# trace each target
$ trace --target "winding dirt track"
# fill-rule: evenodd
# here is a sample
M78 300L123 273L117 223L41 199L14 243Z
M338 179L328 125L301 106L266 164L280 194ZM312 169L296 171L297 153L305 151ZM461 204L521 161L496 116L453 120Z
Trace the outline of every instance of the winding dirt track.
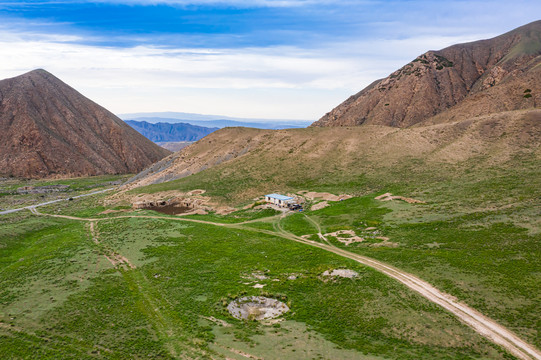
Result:
M522 340L512 332L498 323L466 305L461 303L451 296L437 289L430 284L417 277L386 264L373 259L346 251L336 247L303 239L294 239L297 241L305 243L353 260L371 267L400 282L429 300L439 305L455 315L466 324L485 337L509 351L512 354L520 359L529 360L534 359L538 360L541 359L541 352L531 345Z
M522 340L515 334L495 321L485 316L479 312L460 302L454 297L439 290L430 284L411 274L379 261L341 249L330 244L322 234L318 223L308 217L309 221L313 223L322 239L327 242L326 244L305 239L288 232L283 229L278 218L277 224L278 232L241 226L244 223L231 224L217 223L208 221L182 218L177 218L158 216L123 216L104 218L81 218L64 215L43 214L34 207L28 207L35 215L50 216L81 221L97 221L124 218L146 218L201 223L216 226L235 228L259 232L281 237L301 243L319 248L356 261L379 271L405 285L430 301L439 305L453 314L464 323L489 340L505 349L519 359L528 360L541 360L541 352L532 345ZM265 219L257 219L261 221Z

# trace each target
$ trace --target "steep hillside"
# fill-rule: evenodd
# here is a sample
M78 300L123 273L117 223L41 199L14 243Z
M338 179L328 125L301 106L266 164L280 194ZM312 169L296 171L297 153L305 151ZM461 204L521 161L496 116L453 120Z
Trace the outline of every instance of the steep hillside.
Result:
M110 112L85 97L45 70L36 70L17 77L0 81L0 175L33 178L52 176L75 176L129 173L137 172L170 153L149 141Z
M217 130L217 127L212 128L192 125L187 123L175 123L175 124L159 122L154 124L144 121L125 120L125 122L144 136L154 142L167 142L190 141L196 141Z
M448 176L455 176L481 168L521 166L517 158L531 158L538 162L541 156L541 110L516 111L480 117L458 122L403 129L381 126L376 126L293 129L276 131L240 128L230 128L217 131L198 142L164 159L133 178L127 189L186 178L163 185L159 188L189 187L195 183L206 188L211 194L213 188L217 195L234 202L246 200L265 191L284 190L297 187L331 187L335 184L340 184L341 191L345 191L348 183L359 184L363 179L377 187L382 176L395 182L408 181L434 181L434 177L443 176L443 168L449 170ZM414 175L420 173L427 175L421 179Z
M456 45L437 51L428 51L384 79L376 81L358 93L352 96L312 125L315 126L351 126L365 124L405 127L422 122L449 109L453 111L451 116L442 116L439 120L450 119L459 115L463 119L483 114L537 107L541 102L541 21L537 21L492 39ZM463 103L466 104L457 111L452 110Z

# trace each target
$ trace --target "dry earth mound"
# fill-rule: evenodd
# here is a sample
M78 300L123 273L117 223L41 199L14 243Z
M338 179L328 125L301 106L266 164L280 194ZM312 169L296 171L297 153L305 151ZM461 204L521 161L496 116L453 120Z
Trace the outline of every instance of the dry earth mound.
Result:
M316 122L311 126L353 126L365 124L373 124L397 127L407 127L424 121L449 109L458 108L449 114L438 117L437 122L464 119L484 114L521 109L533 108L541 104L541 21L537 21L492 39L456 45L437 51L429 51L383 79L376 81L358 93L352 96Z
M167 150L163 149L141 135L113 114L85 97L45 70L36 70L17 77L0 81L0 175L30 178L39 178L51 176L82 176L108 174L133 173L140 171L154 162L171 153Z

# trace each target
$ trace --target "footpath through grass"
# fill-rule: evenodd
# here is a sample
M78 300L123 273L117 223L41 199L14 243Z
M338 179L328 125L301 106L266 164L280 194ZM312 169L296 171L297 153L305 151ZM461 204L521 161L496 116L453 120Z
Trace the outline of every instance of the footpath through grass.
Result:
M438 307L389 278L356 262L279 237L239 228L231 228L161 219L126 218L101 220L96 225L96 239L92 238L85 222L44 217L24 216L1 219L7 227L17 227L19 233L9 241L2 241L0 274L9 286L9 292L2 294L0 312L0 350L13 358L24 357L32 347L41 358L175 358L179 357L202 358L230 356L231 349L266 356L305 358L346 358L347 350L376 357L411 359L503 358L503 353ZM226 305L238 296L261 295L279 298L288 303L292 310L284 316L290 323L273 326L235 320L226 312ZM352 279L325 279L321 273L338 268L346 268L359 272L359 277ZM100 251L105 247L129 260L137 268L131 269L113 264ZM231 325L227 329L205 319L219 319ZM31 302L47 302L47 306L36 310ZM316 346L310 334L329 345ZM47 290L40 300L36 295L45 286ZM303 329L303 334L289 334L293 329ZM268 343L280 343L269 353ZM263 274L264 278L255 278L253 274ZM254 288L256 282L264 288Z

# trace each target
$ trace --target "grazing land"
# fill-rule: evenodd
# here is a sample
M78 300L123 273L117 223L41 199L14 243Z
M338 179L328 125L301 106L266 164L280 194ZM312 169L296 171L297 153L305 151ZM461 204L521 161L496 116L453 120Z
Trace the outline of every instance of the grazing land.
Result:
M541 123L540 96L541 22L537 21L495 38L427 52L395 72L354 95L307 129L266 130L236 127L220 129L173 154L147 140L116 117L41 69L0 82L0 110L5 141L0 142L0 167L7 178L0 179L0 352L2 359L503 359L541 360ZM134 177L116 175L70 179L22 180L13 177L38 178L138 172ZM287 194L288 207L265 203L269 193Z
M244 209L225 216L212 214L181 217L145 210L134 210L126 204L105 205L106 193L54 204L0 218L0 276L3 287L0 296L0 351L20 359L35 354L42 358L247 358L311 358L495 359L513 356L476 332L450 313L400 283L371 268L328 251L290 240L307 234L309 239L386 262L417 276L500 323L539 349L540 301L537 290L541 284L539 258L540 231L535 222L536 207L518 190L502 196L501 183L513 185L516 174L509 173L504 178L479 180L477 184L448 181L445 193L441 183L419 190L393 184L381 184L383 190L361 194L316 211L307 210L283 216L273 210ZM285 303L291 310L277 319L259 322L234 319L226 308L233 300L259 295ZM494 200L491 208L473 212L480 204L469 196L472 187L482 187L487 197ZM382 201L374 200L386 187L392 194L423 200L426 204L410 204L401 200ZM364 240L345 245L330 234L349 229ZM99 189L91 183L104 183L103 179L89 178L71 185ZM358 273L354 277L323 276L338 270ZM309 188L315 191L331 190L326 186ZM514 206L503 206L512 197ZM10 195L12 200L25 195Z

